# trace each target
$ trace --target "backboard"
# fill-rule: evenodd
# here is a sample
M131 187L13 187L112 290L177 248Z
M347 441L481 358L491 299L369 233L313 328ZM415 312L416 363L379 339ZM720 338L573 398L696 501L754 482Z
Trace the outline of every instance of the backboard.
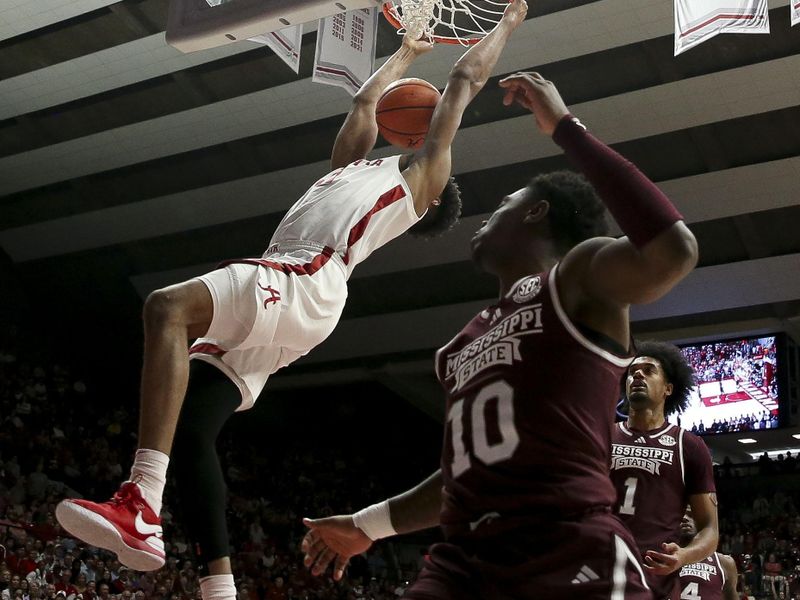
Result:
M166 42L184 53L211 48L291 26L315 20L339 13L361 8L381 7L383 0L176 0L170 0L166 37Z

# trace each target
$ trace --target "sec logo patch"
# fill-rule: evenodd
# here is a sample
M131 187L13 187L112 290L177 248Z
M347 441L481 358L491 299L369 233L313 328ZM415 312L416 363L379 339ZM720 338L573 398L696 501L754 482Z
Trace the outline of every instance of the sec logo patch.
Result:
M676 442L675 438L670 435L662 435L659 439L659 443L665 446L669 447L673 446L677 443Z
M538 295L542 287L541 278L538 276L533 276L524 279L518 283L512 298L517 303L523 303L527 302Z

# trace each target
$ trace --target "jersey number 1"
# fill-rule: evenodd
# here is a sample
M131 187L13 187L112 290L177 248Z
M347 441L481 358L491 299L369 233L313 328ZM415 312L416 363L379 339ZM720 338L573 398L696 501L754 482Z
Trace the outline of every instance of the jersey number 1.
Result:
M629 477L624 481L625 489L625 495L622 504L619 509L619 514L634 515L635 513L634 499L638 482L637 477Z
M468 418L471 418L471 438L472 454L486 465L510 458L519 444L519 436L514 423L513 389L507 382L500 380L483 387L472 402L470 415L464 415L464 399L460 400L452 405L447 418L451 423L451 431L453 451L452 476L457 478L471 467L471 460L464 443L464 426ZM496 400L497 421L501 440L493 444L489 442L486 430L485 411L490 400Z

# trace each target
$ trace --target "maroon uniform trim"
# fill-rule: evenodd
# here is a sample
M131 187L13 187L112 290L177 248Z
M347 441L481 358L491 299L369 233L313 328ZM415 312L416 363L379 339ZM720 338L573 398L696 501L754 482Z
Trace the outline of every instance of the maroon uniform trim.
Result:
M250 264L272 269L282 272L287 275L312 275L324 266L335 253L333 248L325 246L321 253L308 263L298 265L284 263L267 259L245 258L228 260L219 264L217 268L223 268L231 264ZM348 265L350 249L363 237L372 218L379 211L406 197L406 193L402 185L398 185L380 196L373 207L349 230L347 248L343 257L343 262Z
M312 261L302 264L291 264L283 263L266 259L234 259L221 263L218 268L223 268L231 264L250 264L264 267L279 271L287 275L293 274L298 275L312 275L324 266L333 255L335 251L331 248L326 246L321 253L316 256Z
M192 346L189 351L190 356L194 354L206 354L221 357L227 352L218 346L214 344L208 343L200 343Z
M373 215L379 211L404 198L406 195L405 191L401 185L398 185L381 196L371 210L364 215L351 229L349 233L347 249L343 258L345 264L348 264L350 249L353 246L362 238Z

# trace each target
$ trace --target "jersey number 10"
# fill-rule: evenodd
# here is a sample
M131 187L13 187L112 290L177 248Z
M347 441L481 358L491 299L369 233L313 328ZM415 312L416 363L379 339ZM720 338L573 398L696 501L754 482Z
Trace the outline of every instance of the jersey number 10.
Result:
M471 459L465 447L464 433L465 425L471 418L471 441L472 455L488 466L511 457L518 446L520 439L514 423L513 389L507 382L500 380L483 387L477 394L471 405L470 415L464 415L464 399L460 400L452 405L448 415L448 420L451 424L451 432L453 451L452 476L457 478L471 467ZM496 400L497 422L500 434L500 440L490 444L486 429L485 411L490 400Z

